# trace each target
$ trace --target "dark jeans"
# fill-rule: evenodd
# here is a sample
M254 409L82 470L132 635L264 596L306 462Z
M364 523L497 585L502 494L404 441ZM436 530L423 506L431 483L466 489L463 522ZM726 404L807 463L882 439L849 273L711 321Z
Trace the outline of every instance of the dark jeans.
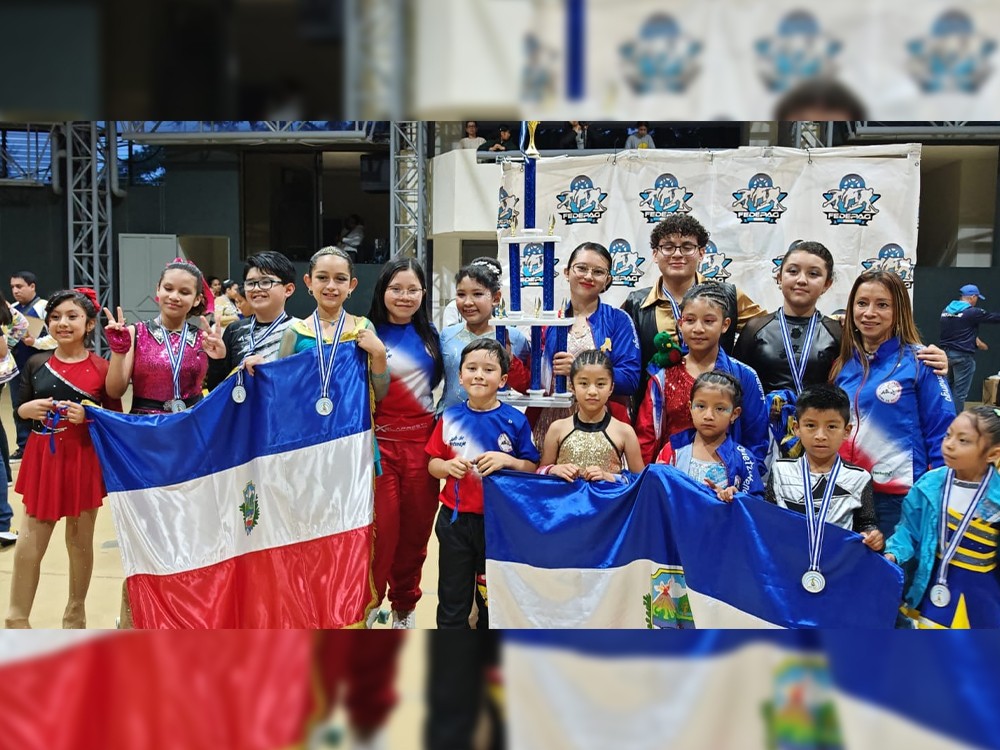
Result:
M946 349L946 353L949 366L948 380L951 387L956 414L961 413L964 408L964 404L967 399L976 367L973 353L950 349Z
M31 430L31 421L20 418L17 412L20 402L20 388L18 387L21 379L15 379L10 390L13 411L13 415L16 431L16 438L17 450L23 451Z
M473 601L477 603L479 610L478 629L488 629L488 615L487 602L477 583L477 579L485 580L485 543L484 516L473 513L460 513L454 523L451 522L452 509L442 505L435 526L435 532L439 541L439 561L437 627L441 629L469 629L469 622Z
M429 656L427 682L427 715L424 733L426 750L472 750L474 737L484 706L491 712L491 738L488 746L489 750L502 750L504 746L504 727L496 706L488 700L486 688L490 671L497 670L499 663L499 632L471 631L452 633L430 630L427 634L429 641Z

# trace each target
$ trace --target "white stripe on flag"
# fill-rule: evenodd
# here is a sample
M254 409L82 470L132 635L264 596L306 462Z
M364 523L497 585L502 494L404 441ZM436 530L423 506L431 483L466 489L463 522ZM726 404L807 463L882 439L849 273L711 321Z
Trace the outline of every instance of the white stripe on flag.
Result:
M644 596L653 596L652 575L664 566L648 560L637 560L620 567L601 569L543 569L520 563L487 559L486 566L489 589L491 626L501 629L647 628ZM696 626L702 628L773 628L777 626L726 603L688 588L687 593Z
M728 654L707 657L595 656L566 650L517 644L504 647L504 675L508 700L510 746L519 750L549 750L556 747L578 750L700 748L715 750L743 750L766 747L767 730L762 707L773 698L773 674L782 661L794 654L773 644L755 643Z
M981 750L982 746L973 746L939 733L930 728L918 725L904 716L886 710L835 689L834 694L842 733L843 747L853 750L884 750L888 748L910 748L914 750ZM900 690L908 690L905 684L907 677L903 675Z
M372 433L364 432L300 449L257 458L245 464L179 484L109 494L126 576L140 574L167 575L206 567L244 554L317 539L369 525L373 521L372 488ZM244 489L250 481L255 485L259 511L258 525L247 535L241 507ZM329 476L332 470L339 475L335 486L318 486L315 477Z

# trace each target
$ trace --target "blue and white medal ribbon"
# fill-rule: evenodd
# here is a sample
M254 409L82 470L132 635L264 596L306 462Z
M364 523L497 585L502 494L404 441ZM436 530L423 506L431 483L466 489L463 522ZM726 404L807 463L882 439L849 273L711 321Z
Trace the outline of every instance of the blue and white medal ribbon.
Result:
M313 315L313 323L316 336L316 346L317 360L321 384L321 395L315 405L316 411L323 416L327 416L333 412L333 403L329 396L329 386L332 374L335 357L340 344L340 340L347 315L346 311L341 310L332 338L332 344L328 361L324 355L324 344L322 332L322 323L317 309Z
M810 593L819 593L825 588L826 580L819 568L819 564L828 510L834 491L842 460L837 457L829 474L827 485L824 491L818 513L814 506L813 493L807 456L802 456L799 460L802 472L809 555L809 568L803 575L801 581L803 588Z
M257 323L256 315L252 316L248 332L248 346L243 361L255 353L257 345L266 341L276 328L284 322L288 317L287 313L283 313L266 328L258 340L254 335L254 330ZM231 393L232 400L237 403L243 403L246 398L246 390L244 386L244 371L241 366L237 373L237 379L236 384Z
M935 584L930 588L929 599L933 605L940 608L946 607L951 601L950 589L947 584L948 567L958 551L959 545L974 517L977 507L985 494L992 472L990 468L978 486L968 508L963 515L951 539L946 543L950 498L954 480L954 470L948 469L945 479L945 487L940 514L939 533L939 550L941 561Z
M672 311L675 322L675 332L678 346L683 354L688 353L688 348L683 339L679 325L681 317L681 312L678 304L668 290L662 280L660 283L660 290L666 298L671 306Z
M186 407L185 402L181 399L179 381L185 348L187 343L188 324L185 320L180 332L180 343L176 355L174 352L171 343L170 331L164 328L161 320L157 317L157 321L164 333L164 346L171 368L173 391L173 399L164 403L165 410L172 413L183 411Z
M801 350L801 359L797 362L792 345L789 328L783 309L779 308L776 314L779 323L784 348L789 365L797 396L802 391L805 372L815 335L817 324L820 318L819 312L815 312L808 323Z

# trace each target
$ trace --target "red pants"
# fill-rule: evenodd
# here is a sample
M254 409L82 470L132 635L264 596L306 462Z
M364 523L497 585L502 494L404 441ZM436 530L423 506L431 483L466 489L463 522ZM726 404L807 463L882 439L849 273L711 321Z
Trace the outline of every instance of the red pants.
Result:
M413 610L421 596L420 579L437 508L440 482L427 472L428 457L424 450L426 441L396 441L380 439L379 444L383 474L376 480L374 505L375 515L375 538L372 571L377 601L381 602L388 586L390 603L394 610L403 613Z
M343 700L347 708L349 724L354 728L373 729L384 725L398 698L394 685L399 651L406 633L400 630L382 629L368 632L351 630L333 631L317 631L317 661L319 681L325 695L327 715L331 714L341 693L345 693Z

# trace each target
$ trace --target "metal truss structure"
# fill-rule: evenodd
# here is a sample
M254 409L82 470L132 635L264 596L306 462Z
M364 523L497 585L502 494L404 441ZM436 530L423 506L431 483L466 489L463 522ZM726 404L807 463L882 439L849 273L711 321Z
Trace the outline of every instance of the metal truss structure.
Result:
M0 185L35 186L45 186L57 178L52 174L51 163L52 134L55 127L49 124L21 123L23 124L0 125Z
M849 139L854 141L867 140L887 140L956 141L982 140L995 141L1000 140L1000 122L938 121L893 122L885 121L856 121L848 123Z
M168 144L208 145L216 144L237 145L257 145L290 144L316 146L331 144L372 142L376 121L220 121L121 121L117 125L122 138L139 143L163 145Z
M114 288L114 268L112 248L111 219L112 170L117 168L115 154L117 139L114 122L66 122L65 127L66 200L68 227L68 259L70 287L84 286L94 288L101 306L112 307ZM100 353L103 343L99 337L97 344Z
M390 148L391 156L390 179L390 259L402 256L416 258L422 266L426 266L426 245L428 206L426 170L427 160L427 124L419 121L392 121L390 125Z

